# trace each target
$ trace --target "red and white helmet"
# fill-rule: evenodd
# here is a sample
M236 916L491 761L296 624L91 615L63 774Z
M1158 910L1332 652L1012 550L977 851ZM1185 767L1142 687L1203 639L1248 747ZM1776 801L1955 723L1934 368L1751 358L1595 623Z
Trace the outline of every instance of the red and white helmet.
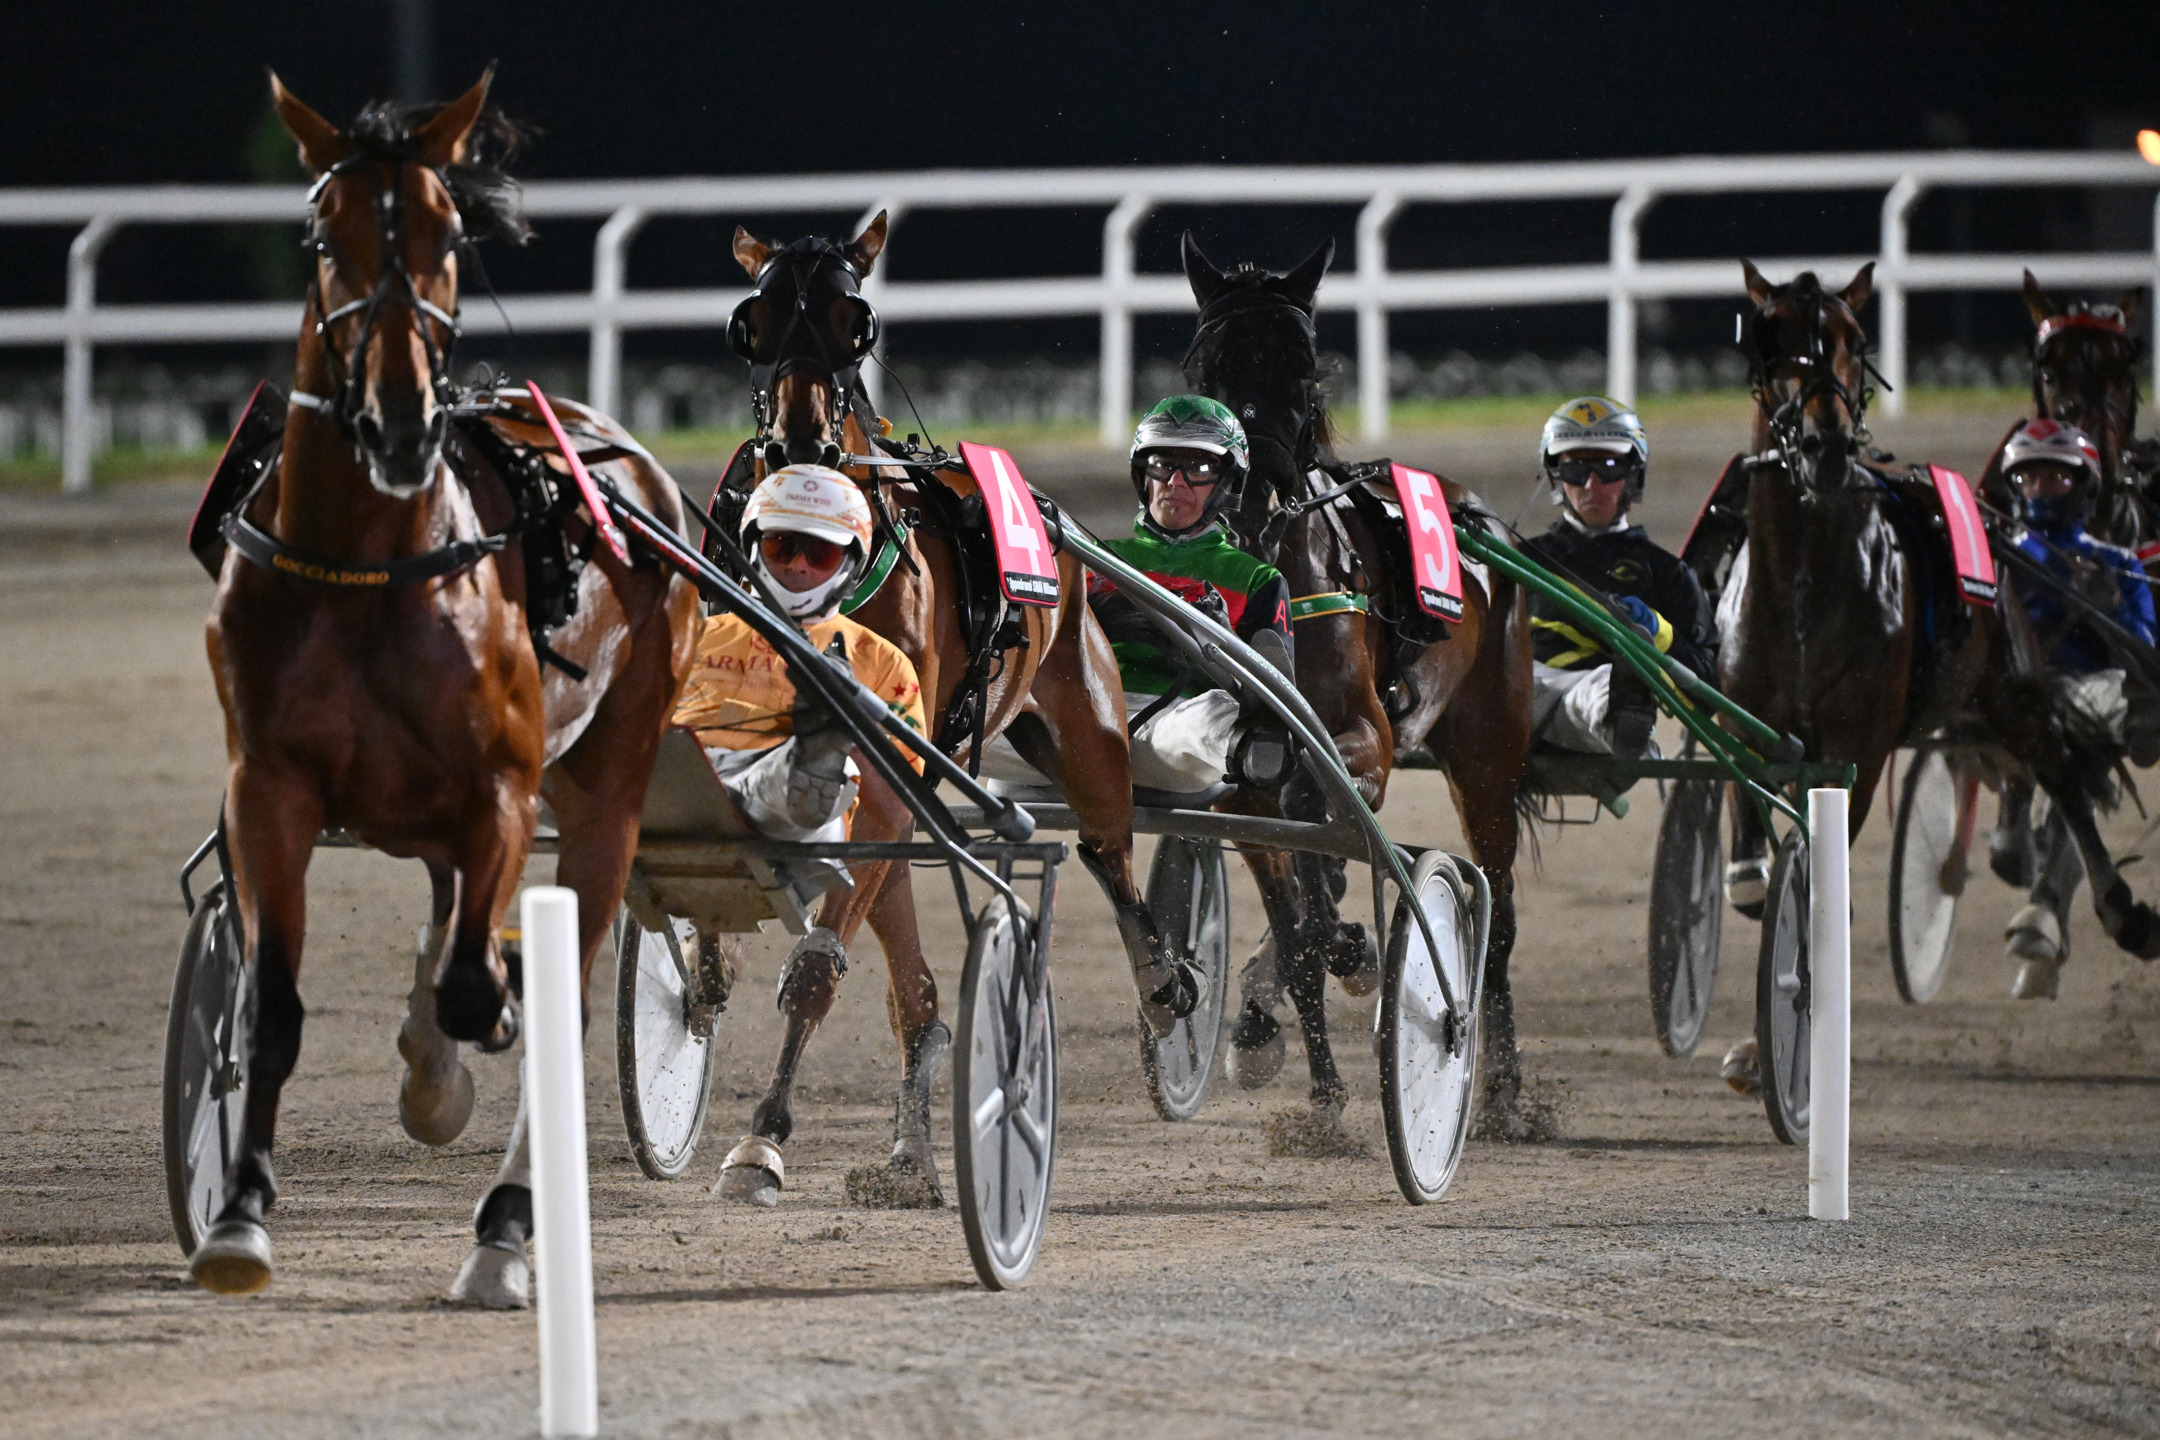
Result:
M2027 422L2011 435L2005 447L2002 464L2002 472L2008 476L2024 465L2036 463L2052 463L2074 470L2082 468L2093 481L2102 478L2102 462L2097 446L2081 429L2049 419L2034 419Z

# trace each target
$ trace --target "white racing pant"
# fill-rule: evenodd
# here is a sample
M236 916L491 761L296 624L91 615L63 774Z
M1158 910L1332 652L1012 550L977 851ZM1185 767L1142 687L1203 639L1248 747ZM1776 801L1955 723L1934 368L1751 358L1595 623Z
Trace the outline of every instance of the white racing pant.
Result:
M1612 754L1609 718L1610 663L1583 669L1564 670L1533 662L1533 728L1536 738L1561 749L1580 753Z
M761 838L800 842L838 842L847 840L847 816L857 794L859 773L852 756L843 761L844 778L837 780L802 772L797 760L797 741L793 738L765 750L707 749L707 754L731 799Z
M1182 795L1209 789L1224 781L1232 749L1239 736L1239 704L1227 690L1215 689L1174 701L1149 717L1131 736L1132 784ZM1024 761L1008 740L1000 736L987 747L981 772L984 777L1016 784L1039 785L1049 779ZM1126 691L1127 716L1138 716L1160 697Z

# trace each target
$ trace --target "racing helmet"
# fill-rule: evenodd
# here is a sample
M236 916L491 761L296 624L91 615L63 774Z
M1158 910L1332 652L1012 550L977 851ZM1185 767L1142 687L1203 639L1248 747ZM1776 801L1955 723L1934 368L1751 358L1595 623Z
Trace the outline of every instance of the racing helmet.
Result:
M1140 420L1130 451L1130 477L1144 510L1147 502L1146 453L1158 449L1191 449L1219 456L1225 463L1226 473L1213 487L1201 519L1192 529L1198 530L1214 522L1221 512L1240 495L1249 466L1249 446L1243 427L1231 410L1212 398L1198 395L1177 395L1163 399Z
M1645 486L1649 449L1646 431L1635 411L1608 398L1594 395L1574 398L1555 411L1544 424L1538 451L1540 469L1551 484L1553 505L1565 503L1555 457L1564 452L1587 450L1618 456L1633 456L1634 465L1626 493L1630 506L1641 499Z
M871 509L859 486L845 474L819 464L795 464L776 470L757 486L745 505L740 534L751 565L781 599L789 615L801 622L829 619L867 565L875 542ZM832 576L807 591L793 591L780 585L767 567L761 550L764 535L790 532L841 546L845 557Z
M2045 530L2083 523L2094 507L2103 473L2098 447L2080 428L2044 418L2026 421L2006 441L2000 468L2015 487L2016 472L2022 467L2042 463L2062 466L2075 477L2070 493L2040 501L2018 494L2017 505L2027 521Z

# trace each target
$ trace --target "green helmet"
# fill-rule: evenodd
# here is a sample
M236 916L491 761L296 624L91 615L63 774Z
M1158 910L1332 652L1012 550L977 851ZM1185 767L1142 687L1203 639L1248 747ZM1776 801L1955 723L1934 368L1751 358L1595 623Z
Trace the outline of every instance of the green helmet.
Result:
M1191 449L1222 456L1230 472L1212 493L1202 523L1210 523L1240 492L1249 467L1249 446L1242 425L1228 408L1210 397L1189 394L1166 397L1150 410L1139 423L1130 452L1131 479L1144 507L1147 500L1144 457L1148 451L1163 449Z

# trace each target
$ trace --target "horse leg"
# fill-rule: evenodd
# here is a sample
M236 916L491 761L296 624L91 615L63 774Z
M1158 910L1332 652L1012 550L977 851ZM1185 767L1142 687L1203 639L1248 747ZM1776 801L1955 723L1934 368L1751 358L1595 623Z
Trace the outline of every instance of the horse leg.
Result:
M521 1028L520 1011L512 980L495 939L522 871L532 832L534 806L530 795L516 797L506 781L462 839L455 864L457 879L449 948L434 977L438 1028L451 1039L476 1042L485 1053L501 1053L516 1042ZM584 914L581 905L580 930L592 927L595 918Z
M2090 799L2081 791L2065 795L2049 794L2057 812L2062 815L2083 859L2085 871L2092 884L2094 908L2107 934L2122 949L2145 961L2160 958L2160 914L2144 901L2136 899L2100 835Z
M523 1309L529 1305L530 1269L526 1247L533 1225L527 1091L521 1069L519 1103L503 1162L489 1189L478 1204L474 1214L475 1245L462 1266L448 1295L452 1301L490 1309Z
M715 1192L725 1200L775 1207L786 1177L781 1148L793 1132L792 1091L803 1049L834 1003L847 962L846 951L835 931L816 924L792 948L780 976L777 1002L786 1019L783 1041L768 1092L752 1113L751 1132L728 1153Z
M1725 876L1726 899L1733 909L1749 919L1761 920L1767 902L1770 867L1767 836L1760 816L1750 798L1735 785L1730 788L1729 804L1731 845Z
M2018 911L2005 930L2006 951L2020 965L2012 987L2013 999L2055 999L2060 970L2068 957L2068 914L2076 889L2084 876L2084 868L2072 829L2060 808L2051 804L2035 846L2037 878L2030 888L2029 903Z
M459 1058L456 1044L437 1025L433 977L447 940L456 891L454 874L445 867L431 863L428 868L432 891L430 922L419 943L414 984L408 996L408 1011L396 1044L407 1067L399 1088L398 1111L401 1125L409 1137L431 1146L447 1145L461 1134L473 1109L475 1093L472 1075Z
M271 1159L282 1087L296 1066L305 1014L296 986L305 933L305 876L322 820L319 802L310 786L264 781L246 767L236 767L225 812L232 817L229 842L252 982L249 1000L251 1027L242 1144L226 1176L226 1202L190 1258L190 1275L200 1286L220 1294L256 1293L268 1287L273 1275L273 1252L264 1220L278 1196Z
M1989 863L1994 875L2013 888L2029 889L2039 882L2039 859L2031 816L2034 788L2031 779L2018 777L2005 782L2000 792L1997 823L1989 836Z
M1293 1002L1307 1054L1312 1107L1332 1120L1347 1102L1347 1091L1333 1058L1325 1016L1326 971L1320 961L1321 947L1301 941L1308 927L1301 911L1311 894L1296 870L1296 855L1279 851L1251 850L1244 852L1260 893L1271 932L1276 938L1276 981ZM1249 1012L1240 1016L1237 1029L1262 1036L1249 1050L1281 1047L1280 1025L1271 1014ZM1280 1068L1279 1052L1273 1063Z

